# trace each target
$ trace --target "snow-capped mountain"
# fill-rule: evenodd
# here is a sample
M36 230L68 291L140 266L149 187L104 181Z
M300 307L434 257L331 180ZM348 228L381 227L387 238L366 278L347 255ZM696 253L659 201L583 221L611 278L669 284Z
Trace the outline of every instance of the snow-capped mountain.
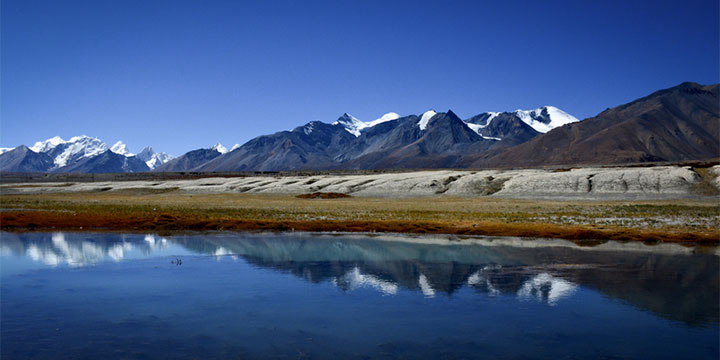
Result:
M521 121L538 133L545 133L555 128L571 123L580 121L577 118L553 106L544 106L540 108L531 110L518 110L511 112L488 112L477 115L469 119L465 120L469 127L475 131L480 135L488 135L483 130L491 125L493 121L508 121L505 119L514 117Z
M485 139L496 140L504 140L496 145L496 147L508 147L520 144L546 132L570 123L576 122L579 120L554 106L545 106L540 108L531 110L518 110L511 112L488 112L482 113L465 120L467 126Z
M346 112L332 123L313 121L288 131L258 137L242 145L236 144L229 150L219 142L210 148L191 151L178 158L166 153L158 153L148 146L135 155L124 142L118 141L111 146L97 138L83 135L65 140L58 136L36 143L26 151L16 152L6 164L33 164L22 166L25 170L57 172L132 172L152 170L157 171L222 171L247 170L323 169L341 167L353 168L414 167L451 167L467 152L484 151L498 143L510 146L524 142L555 127L577 121L574 117L554 107L546 106L538 109L509 112L486 112L461 121L451 110L445 113L428 110L421 114L402 117L393 111L371 121L362 121ZM52 161L52 166L44 170L45 159L32 153L47 155Z
M165 163L175 158L175 157L169 154L164 152L160 153L155 152L151 146L146 146L141 152L136 155L137 158L145 162L148 167L152 170Z
M480 114L473 117L465 120L466 124L475 132L482 136L482 132L481 129L485 128L492 120L500 114L499 112L486 112L481 114Z
M224 154L228 152L228 149L221 144L222 143L217 143L210 149L218 151L220 154Z
M30 147L31 150L37 153L44 153L49 151L53 149L59 145L66 142L59 136L54 137L43 141L36 142L34 146Z
M347 113L345 113L336 121L331 124L334 125L341 125L349 132L355 136L359 137L362 131L366 129L382 123L398 119L400 116L398 113L390 112L385 114L379 118L368 122L364 122Z
M173 156L166 153L155 153L150 147L146 148L142 154L143 160L133 154L123 142L119 141L110 147L104 142L98 138L81 135L65 140L58 136L43 141L39 141L29 148L21 146L0 152L0 156L6 157L2 171L37 172L130 172L147 171L172 159ZM36 155L40 155L51 159L50 166L45 166L46 162Z
M344 168L353 169L444 167L456 166L465 155L484 151L499 144L503 147L521 143L541 134L536 128L543 130L569 122L576 119L554 107L544 107L537 110L500 113L496 112L480 114L464 121L457 117L452 111L440 112L429 110L419 115L410 115L403 117L393 111L371 121L363 121L346 112L332 123L312 121L288 131L259 136L228 153L219 144L211 149L197 149L154 171L265 171Z
M111 148L110 146L110 151L114 152L114 153L128 157L130 156L134 156L136 154L131 153L128 149L126 144L125 144L121 141L117 141Z
M101 154L109 149L108 145L97 138L84 135L73 137L66 141L57 136L44 141L37 142L30 149L35 152L40 153L44 153L50 156L55 164L54 168L59 168L78 161L83 158L92 157Z
M720 121L720 108L717 101L720 96L720 84L708 85L686 82L674 87L657 91L629 103L605 110L594 117L560 127L513 147L467 163L471 167L504 166L539 166L565 164L618 164L622 163L701 160L717 158L720 153L720 142L718 128ZM552 118L554 112L547 110Z
M519 117L524 122L535 130L541 133L545 133L555 128L571 123L580 121L578 119L567 113L553 106L544 106L540 108L532 110L517 110L513 113Z
M451 111L441 112L429 110L419 115L400 116L396 113L388 113L375 120L364 122L347 113L331 123L312 121L291 130L256 137L242 145L235 145L230 150L218 143L211 148L193 150L177 158L164 153L155 153L149 146L135 157L121 141L110 147L98 139L85 136L74 137L67 141L57 137L38 142L30 148L22 146L9 150L0 148L0 171L98 172L147 171L141 169L152 168L156 171L273 171L292 170L438 168L533 166L552 164L615 164L631 162L697 160L716 158L719 142L716 136L718 84L707 86L691 83L684 83L675 87L662 90L630 103L610 109L579 123L577 118L553 106L507 112L485 112L463 120Z

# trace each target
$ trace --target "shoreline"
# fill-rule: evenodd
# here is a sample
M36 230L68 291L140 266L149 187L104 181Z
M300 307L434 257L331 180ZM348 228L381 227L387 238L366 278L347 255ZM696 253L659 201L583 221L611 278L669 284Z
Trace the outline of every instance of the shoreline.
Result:
M451 224L438 221L358 220L292 220L258 219L206 220L177 213L163 212L155 216L145 216L131 213L122 215L109 213L101 214L78 213L70 211L16 210L0 212L0 230L10 232L43 231L137 231L145 232L224 231L269 231L292 232L378 234L444 235L467 236L495 236L534 239L542 238L567 240L586 245L608 241L637 242L648 244L673 243L693 245L720 245L720 231L702 231L698 232L637 229L633 228L525 223L482 222Z
M128 231L280 231L421 234L472 236L504 236L524 238L554 238L589 243L609 240L642 242L720 245L720 201L714 196L700 198L663 200L565 199L557 195L552 199L529 199L488 196L477 197L443 194L431 196L395 197L349 196L345 193L321 192L298 192L291 194L265 193L235 193L217 190L229 185L223 180L206 179L199 183L193 182L188 189L164 188L159 184L130 183L107 190L104 183L91 185L102 189L91 191L79 191L71 186L63 186L41 191L34 186L3 185L1 190L17 189L23 193L0 193L0 230L9 231L67 230ZM314 186L319 180L305 186ZM280 179L275 182L296 180Z
M52 230L10 231L0 230L0 234L5 234L14 236L37 233L44 234L111 234L145 236L150 235L167 239L203 236L213 239L235 237L251 238L255 239L268 237L272 238L285 237L293 239L307 237L324 241L331 241L337 238L357 240L364 240L423 245L450 246L464 246L507 247L532 249L537 248L565 248L592 252L599 251L650 252L659 254L680 255L706 254L720 256L720 245L676 243L659 243L651 244L635 241L619 241L615 240L597 241L593 240L581 241L576 241L554 238L527 238L504 236L463 235L441 234L386 233L356 232L252 231L234 231L230 230L212 231L158 231L97 230L89 229L65 231L54 229Z

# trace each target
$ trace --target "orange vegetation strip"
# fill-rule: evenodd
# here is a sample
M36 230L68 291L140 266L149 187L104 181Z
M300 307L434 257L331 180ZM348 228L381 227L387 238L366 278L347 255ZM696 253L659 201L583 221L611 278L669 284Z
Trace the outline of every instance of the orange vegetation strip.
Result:
M506 223L498 221L470 222L455 223L438 221L357 220L299 220L226 218L222 219L202 219L195 215L164 212L157 214L140 213L134 214L92 213L75 213L67 211L41 211L20 211L0 212L0 228L4 230L44 230L51 229L74 230L161 230L165 231L184 230L200 231L205 230L233 230L238 231L261 230L279 231L344 232L380 232L500 236L559 238L571 240L611 240L630 241L716 244L720 244L720 230L691 232L681 231L670 231L613 227L527 223Z

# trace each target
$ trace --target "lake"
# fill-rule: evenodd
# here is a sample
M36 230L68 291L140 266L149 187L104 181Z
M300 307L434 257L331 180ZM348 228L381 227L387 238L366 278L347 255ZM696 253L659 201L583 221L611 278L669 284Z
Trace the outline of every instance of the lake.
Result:
M654 245L609 242L590 247L559 240L520 240L516 239L346 235L295 233L219 233L165 236L152 234L82 233L5 233L1 233L0 342L3 359L183 359L270 358L275 359L458 358L521 359L718 359L720 332L720 259L717 248L692 248L668 244Z

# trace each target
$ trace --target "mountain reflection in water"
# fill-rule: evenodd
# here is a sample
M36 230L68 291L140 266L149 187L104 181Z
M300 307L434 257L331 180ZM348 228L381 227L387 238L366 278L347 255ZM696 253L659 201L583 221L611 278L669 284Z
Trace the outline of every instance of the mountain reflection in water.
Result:
M581 287L597 290L610 298L616 298L665 318L693 325L705 326L718 323L719 273L718 255L711 253L698 253L694 250L676 246L664 247L636 246L633 251L617 250L610 246L602 248L580 248L565 242L536 246L532 241L519 243L533 246L516 246L518 242L494 240L474 245L472 241L441 244L404 238L399 241L363 236L338 236L307 234L221 234L163 237L154 235L34 233L19 234L2 233L2 256L25 256L43 265L78 267L158 256L190 256L203 255L240 258L256 267L293 274L311 283L330 282L346 293L360 289L373 289L387 296L395 296L400 289L416 291L426 297L451 296L465 286L485 296L513 296L520 300L537 300L553 306L572 296ZM8 266L3 266L3 272L13 272Z

